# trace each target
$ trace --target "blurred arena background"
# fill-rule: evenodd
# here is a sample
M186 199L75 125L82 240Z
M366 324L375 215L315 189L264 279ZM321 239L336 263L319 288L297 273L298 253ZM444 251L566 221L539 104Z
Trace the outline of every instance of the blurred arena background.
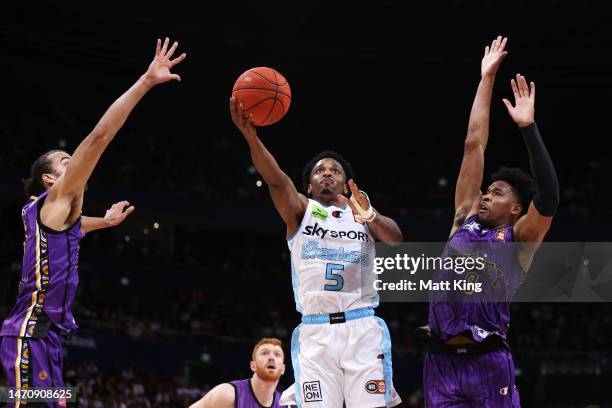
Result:
M352 162L359 185L370 194L376 207L398 221L408 241L444 241L452 221L453 192L484 45L499 33L509 37L509 55L497 76L486 162L488 173L502 164L529 168L526 150L500 99L511 95L509 80L517 71L538 83L536 117L560 177L561 205L547 241L611 241L612 157L608 149L612 76L611 10L603 2L419 0L415 1L291 2L274 1L241 3L96 2L46 0L36 3L4 5L0 16L2 107L0 114L0 315L3 319L14 302L21 265L23 230L19 213L25 199L20 180L28 175L31 162L50 147L72 151L107 107L147 66L156 38L167 35L179 41L188 58L177 70L184 81L157 89L140 104L103 157L90 182L83 214L101 215L112 202L128 199L137 211L118 228L93 233L81 242L79 294L73 311L82 331L65 342L65 381L79 387L79 406L100 407L184 407L219 382L250 375L248 363L252 346L261 336L276 336L288 343L300 316L294 309L285 228L250 162L247 145L229 119L228 100L234 80L247 68L270 65L284 74L291 84L293 99L289 114L279 123L258 133L289 175L298 183L302 167L315 153L331 147ZM523 407L559 407L612 406L612 306L608 303L572 304L514 304L511 337ZM387 320L393 340L395 385L408 407L422 407L421 373L424 348L412 332L426 321L426 304L383 304L376 312ZM288 369L281 386L293 383L288 355Z

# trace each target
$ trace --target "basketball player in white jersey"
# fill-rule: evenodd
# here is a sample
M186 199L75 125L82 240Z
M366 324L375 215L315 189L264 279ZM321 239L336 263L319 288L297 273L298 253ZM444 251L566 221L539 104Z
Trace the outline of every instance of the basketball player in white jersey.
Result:
M335 152L322 152L306 166L304 174L304 194L299 193L291 180L282 170L258 137L251 117L245 117L241 100L230 98L230 110L232 119L247 141L254 166L267 184L275 207L287 226L287 239L291 254L292 277L296 308L302 315L302 323L293 332L291 354L295 380L295 385L283 393L280 404L319 408L354 408L393 407L401 402L392 385L391 342L388 329L383 320L374 316L374 309L378 304L378 295L371 285L363 284L362 279L371 273L374 251L373 240L393 243L402 241L402 235L397 223L373 210L367 196L354 185L351 165Z

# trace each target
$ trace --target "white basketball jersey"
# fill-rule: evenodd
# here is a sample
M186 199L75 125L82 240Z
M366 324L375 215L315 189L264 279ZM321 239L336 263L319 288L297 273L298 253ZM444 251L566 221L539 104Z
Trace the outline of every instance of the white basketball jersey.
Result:
M287 241L291 252L292 281L297 310L303 314L318 314L344 312L348 310L378 306L378 295L373 286L374 275L372 271L372 265L375 254L374 239L366 225L355 221L350 207L342 208L331 206L324 206L310 199L301 224L293 236Z

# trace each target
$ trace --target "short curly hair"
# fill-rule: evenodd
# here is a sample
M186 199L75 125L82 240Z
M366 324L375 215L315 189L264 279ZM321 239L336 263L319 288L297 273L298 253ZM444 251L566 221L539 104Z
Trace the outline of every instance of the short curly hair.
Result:
M519 168L502 167L491 175L491 182L500 181L505 181L511 186L512 190L517 196L519 201L523 208L521 214L521 215L527 212L529 205L533 198L536 191L534 182L530 175Z
M310 181L311 174L314 167L319 161L326 158L330 158L335 160L340 163L345 173L346 179L347 181L354 178L354 172L352 167L350 163L339 154L336 152L331 150L327 150L318 154L311 159L306 165L303 170L302 175L303 190L307 194Z

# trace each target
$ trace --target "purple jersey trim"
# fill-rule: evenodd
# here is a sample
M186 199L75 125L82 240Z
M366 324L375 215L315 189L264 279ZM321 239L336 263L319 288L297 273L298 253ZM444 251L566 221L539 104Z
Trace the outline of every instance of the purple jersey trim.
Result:
M56 231L43 225L40 219L40 211L47 195L46 191L39 197L30 199L22 209L22 218L25 230L23 264L16 303L2 325L0 336L12 336L24 338L44 338L52 324L63 334L67 335L79 329L72 315L72 305L78 283L78 263L79 241L85 235L81 230L81 217L65 231Z

